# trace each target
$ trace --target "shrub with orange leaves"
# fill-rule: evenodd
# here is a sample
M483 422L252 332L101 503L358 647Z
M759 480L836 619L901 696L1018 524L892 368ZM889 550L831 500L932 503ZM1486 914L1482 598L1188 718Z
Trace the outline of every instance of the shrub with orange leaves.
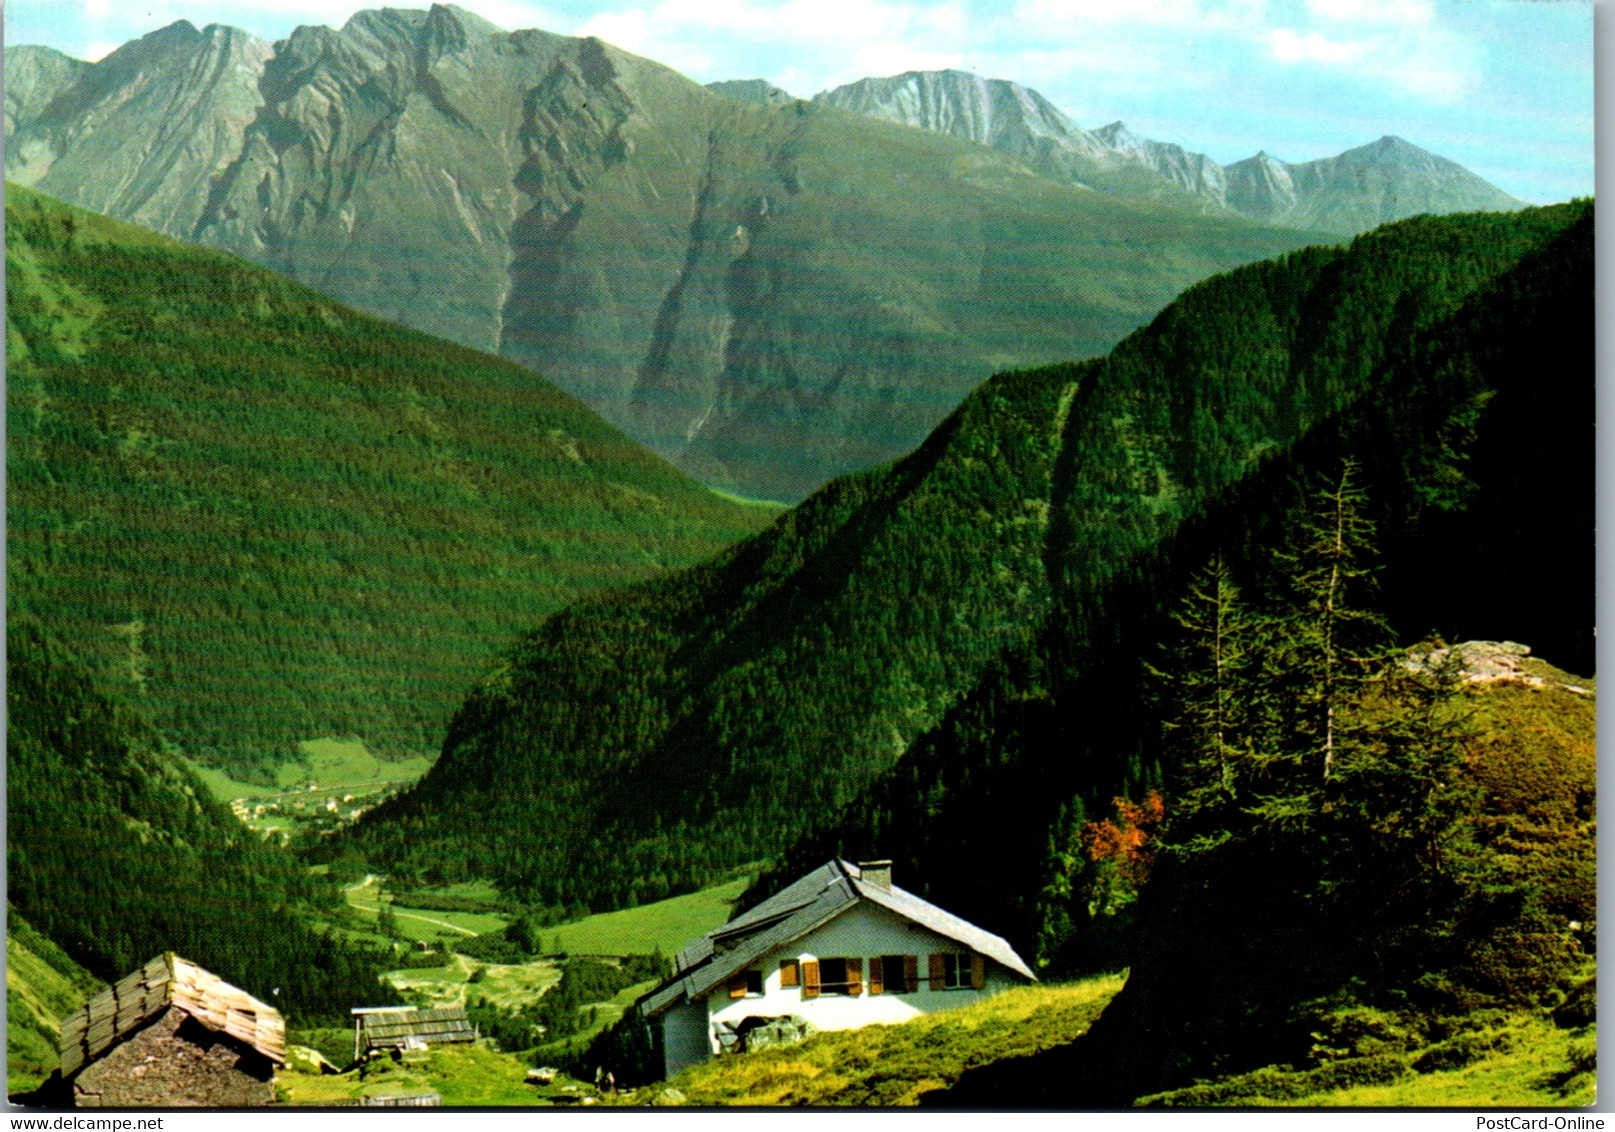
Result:
M1091 914L1112 913L1132 902L1141 886L1147 882L1155 854L1151 837L1164 815L1164 803L1158 791L1152 790L1141 803L1122 797L1113 798L1116 818L1084 823L1079 836L1083 855L1092 866L1087 872L1085 887Z

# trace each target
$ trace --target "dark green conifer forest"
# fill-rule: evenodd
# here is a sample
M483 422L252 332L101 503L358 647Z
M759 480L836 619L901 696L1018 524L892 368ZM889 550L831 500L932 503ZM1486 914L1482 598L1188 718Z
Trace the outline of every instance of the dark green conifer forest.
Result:
M435 754L451 711L511 634L586 592L696 562L765 524L776 509L741 505L712 493L625 438L573 398L519 366L360 314L271 272L218 252L193 247L7 186L7 571L9 608L39 616L95 670L114 675L189 757L264 784L304 739L356 738L385 759Z
M176 952L269 1001L297 1024L346 1023L348 1008L394 998L376 977L395 961L392 953L353 944L309 927L309 914L340 907L340 898L329 882L310 876L298 861L249 832L163 749L163 741L139 712L108 691L33 619L14 617L7 622L7 886L10 907L99 979L112 983L164 950Z
M524 637L460 710L434 773L355 830L346 844L391 867L441 878L486 875L540 903L614 907L696 887L732 865L779 855L748 900L835 855L891 857L924 895L1051 961L1083 930L1047 897L1059 846L1114 795L1142 796L1168 769L1146 667L1192 574L1217 552L1238 572L1264 559L1320 473L1355 459L1385 557L1378 610L1398 636L1515 637L1570 669L1591 669L1590 202L1513 214L1420 218L1385 227L1341 247L1308 249L1198 284L1103 360L1001 375L986 383L908 459L830 484L768 530L701 567L580 603ZM1527 469L1552 467L1551 491Z

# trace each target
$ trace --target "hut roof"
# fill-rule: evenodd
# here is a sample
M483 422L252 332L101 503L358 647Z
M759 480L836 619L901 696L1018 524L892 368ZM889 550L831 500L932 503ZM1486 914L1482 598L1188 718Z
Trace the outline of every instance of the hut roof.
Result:
M240 1039L277 1064L285 1064L285 1022L280 1012L195 964L169 952L156 957L92 999L62 1022L60 1045L60 1069L64 1078L100 1055L171 1005L182 1009L210 1029Z
M477 1032L463 1007L447 1007L432 1009L402 1007L395 1009L371 1009L355 1011L360 1031L360 1045L365 1049L405 1044L411 1038L428 1043L475 1041Z

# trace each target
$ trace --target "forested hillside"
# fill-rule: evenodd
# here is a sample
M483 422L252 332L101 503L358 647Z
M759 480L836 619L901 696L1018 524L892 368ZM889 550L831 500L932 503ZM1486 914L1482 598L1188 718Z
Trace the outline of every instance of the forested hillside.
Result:
M164 751L161 740L139 714L99 687L90 674L34 620L12 616L7 625L7 883L9 907L98 979L112 983L163 950L175 951L266 1000L299 1022L346 1022L348 1008L391 997L376 979L394 954L364 950L311 929L295 909L336 908L341 899L329 883L311 877L292 858L256 838Z
M185 245L7 186L7 571L10 609L35 614L99 674L112 674L185 754L247 777L294 757L298 740L355 737L386 758L435 753L451 710L511 633L595 587L630 582L702 559L764 524L774 511L725 501L630 442L573 399L518 366L364 316L234 257Z
M1310 249L1201 283L1102 360L1002 375L985 384L909 458L829 485L766 532L699 568L579 604L528 635L460 711L434 773L355 831L350 843L403 872L488 875L543 902L619 904L691 887L727 866L792 847L757 893L829 853L893 857L928 897L1036 952L1058 950L1042 896L1055 842L1081 812L1160 778L1142 663L1163 635L1166 604L1217 546L1236 559L1266 546L1310 473L1353 451L1366 467L1390 560L1424 566L1397 572L1385 596L1402 631L1518 636L1567 666L1590 668L1590 436L1565 440L1565 421L1590 431L1590 371L1573 361L1544 369L1530 351L1535 342L1587 343L1591 204L1498 215L1411 219L1359 238L1348 247ZM1456 547L1487 568L1430 568L1432 547ZM1537 455L1559 470L1545 500L1526 470Z
M908 875L924 877L928 897L1048 958L1089 946L1064 918L1057 880L1059 853L1086 819L1108 816L1113 795L1137 798L1162 781L1161 705L1146 669L1174 633L1170 614L1198 571L1216 557L1239 575L1261 577L1318 475L1338 474L1343 456L1356 459L1381 555L1376 606L1408 644L1434 632L1451 639L1516 639L1571 671L1593 671L1592 205L1586 202L1504 219L1414 220L1360 238L1349 253L1302 253L1349 297L1332 327L1274 264L1230 276L1263 282L1268 302L1218 302L1195 320L1191 300L1220 294L1215 282L1196 289L1151 328L1179 327L1181 352L1167 335L1140 334L1106 364L1127 365L1149 348L1156 364L1132 370L1130 411L1072 415L1093 440L1057 474L1072 485L1052 523L1049 558L1062 575L1058 608L1031 647L1007 652L901 760L824 828L793 846L743 903L751 902L826 853L890 855ZM1339 407L1287 448L1266 446L1258 422L1324 410L1333 398ZM1179 486L1220 463L1231 472L1243 457L1247 474L1191 510ZM1259 324L1287 310L1292 341L1307 347L1313 366L1294 370ZM1359 254L1382 242L1406 252L1392 276ZM1422 265L1431 287L1386 302ZM1479 264L1498 252L1514 262L1487 279ZM1232 388L1243 392L1254 418L1223 399Z

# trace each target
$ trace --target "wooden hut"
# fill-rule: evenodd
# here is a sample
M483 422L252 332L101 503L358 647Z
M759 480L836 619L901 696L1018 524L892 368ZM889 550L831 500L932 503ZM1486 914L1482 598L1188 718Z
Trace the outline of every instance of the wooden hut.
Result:
M479 1034L462 1006L425 1009L410 1007L355 1008L352 1012L355 1020L355 1061L375 1051L423 1050L434 1044L475 1041Z
M167 952L137 969L63 1021L60 1042L60 1076L78 1106L160 1107L265 1105L273 1102L273 1072L285 1059L285 1022L278 1011L187 960Z

